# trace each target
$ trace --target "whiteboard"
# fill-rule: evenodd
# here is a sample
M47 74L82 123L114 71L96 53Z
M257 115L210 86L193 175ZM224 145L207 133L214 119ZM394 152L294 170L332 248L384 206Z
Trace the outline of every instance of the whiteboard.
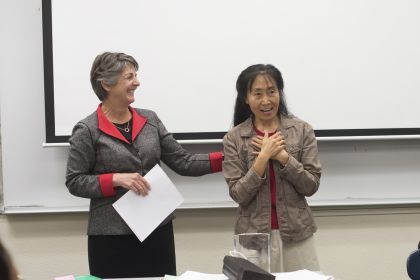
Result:
M46 136L44 91L43 58L42 9L41 0L27 0L23 6L19 1L0 1L0 37L4 39L0 45L0 60L3 64L0 68L0 96L3 202L6 213L87 211L89 200L71 196L64 184L64 180L68 147L42 147ZM320 190L308 200L312 206L388 205L420 203L420 140L362 141L319 141L320 158L323 166ZM226 184L221 173L194 178L180 176L165 168L165 170L184 196L186 201L180 208L219 207L234 207L235 205L229 197ZM208 152L222 149L220 143L208 144L185 145L187 149L193 152ZM393 106L393 114L397 116L405 114L406 107ZM8 29L13 25L13 33ZM94 96L89 90L88 96ZM410 2L399 1L403 4Z
M420 63L420 2L413 0L357 0L351 1L313 0L232 0L228 1L164 0L155 1L141 0L45 0L44 5L44 50L46 93L47 142L66 142L74 124L92 111L99 102L92 90L89 81L90 68L95 56L105 51L119 51L133 55L140 63L139 76L141 83L134 106L155 110L168 128L179 139L219 139L231 128L235 96L235 82L239 73L249 65L260 63L274 64L282 71L285 82L285 95L291 112L312 124L318 136L403 135L420 134L420 114L418 108L420 101L420 83L418 67Z

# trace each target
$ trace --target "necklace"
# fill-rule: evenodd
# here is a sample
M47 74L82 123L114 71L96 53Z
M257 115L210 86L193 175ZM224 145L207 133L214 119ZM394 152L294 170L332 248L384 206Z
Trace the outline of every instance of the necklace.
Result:
M130 131L130 119L127 123L127 126L124 128L119 127L117 124L114 124L117 129L118 127L118 129L127 133L131 132Z

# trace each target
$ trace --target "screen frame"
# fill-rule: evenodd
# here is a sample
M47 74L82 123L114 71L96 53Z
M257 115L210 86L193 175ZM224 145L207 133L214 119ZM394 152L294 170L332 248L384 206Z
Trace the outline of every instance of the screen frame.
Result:
M53 34L52 33L52 0L42 0L42 17L43 39L43 52L44 74L45 119L46 131L46 143L67 143L71 135L56 135L55 126L54 90ZM385 137L400 136L407 136L407 138L414 136L420 136L420 128L391 128L338 129L323 129L319 130L315 129L315 134L318 139L329 138L344 138L348 139L362 137L367 140L370 136L374 139L381 136ZM227 131L210 131L204 132L172 133L175 139L184 141L197 140L204 141L221 140Z

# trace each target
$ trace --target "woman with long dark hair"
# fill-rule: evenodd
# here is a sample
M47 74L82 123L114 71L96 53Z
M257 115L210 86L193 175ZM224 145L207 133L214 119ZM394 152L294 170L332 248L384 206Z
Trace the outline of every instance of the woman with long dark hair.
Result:
M313 129L309 124L290 114L285 101L283 79L279 70L271 65L256 64L246 68L239 76L236 83L237 95L234 113L234 128L224 136L224 152L223 173L229 187L230 196L239 204L235 224L235 234L246 233L269 233L271 238L271 272L292 271L301 269L320 270L316 253L313 237L316 227L312 214L305 197L313 195L319 188L321 173L321 166L318 156L317 143Z

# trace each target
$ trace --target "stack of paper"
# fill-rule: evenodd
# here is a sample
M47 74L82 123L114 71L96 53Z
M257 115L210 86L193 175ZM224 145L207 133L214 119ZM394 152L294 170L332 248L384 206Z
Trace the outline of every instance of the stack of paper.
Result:
M165 275L163 279L161 280L177 280L178 278L178 276L169 275Z
M334 280L334 277L324 275L320 273L307 270L299 270L299 271L279 273L271 273L276 276L276 280ZM229 280L224 274L210 274L191 271L187 271L181 275L177 277L173 276L165 276L164 280L223 280Z
M299 271L280 273L274 273L272 274L276 276L276 280L334 280L334 276L328 276L315 272L307 270L297 270Z
M223 274L210 274L197 272L191 271L186 271L181 275L177 277L177 280L228 280L228 278Z

